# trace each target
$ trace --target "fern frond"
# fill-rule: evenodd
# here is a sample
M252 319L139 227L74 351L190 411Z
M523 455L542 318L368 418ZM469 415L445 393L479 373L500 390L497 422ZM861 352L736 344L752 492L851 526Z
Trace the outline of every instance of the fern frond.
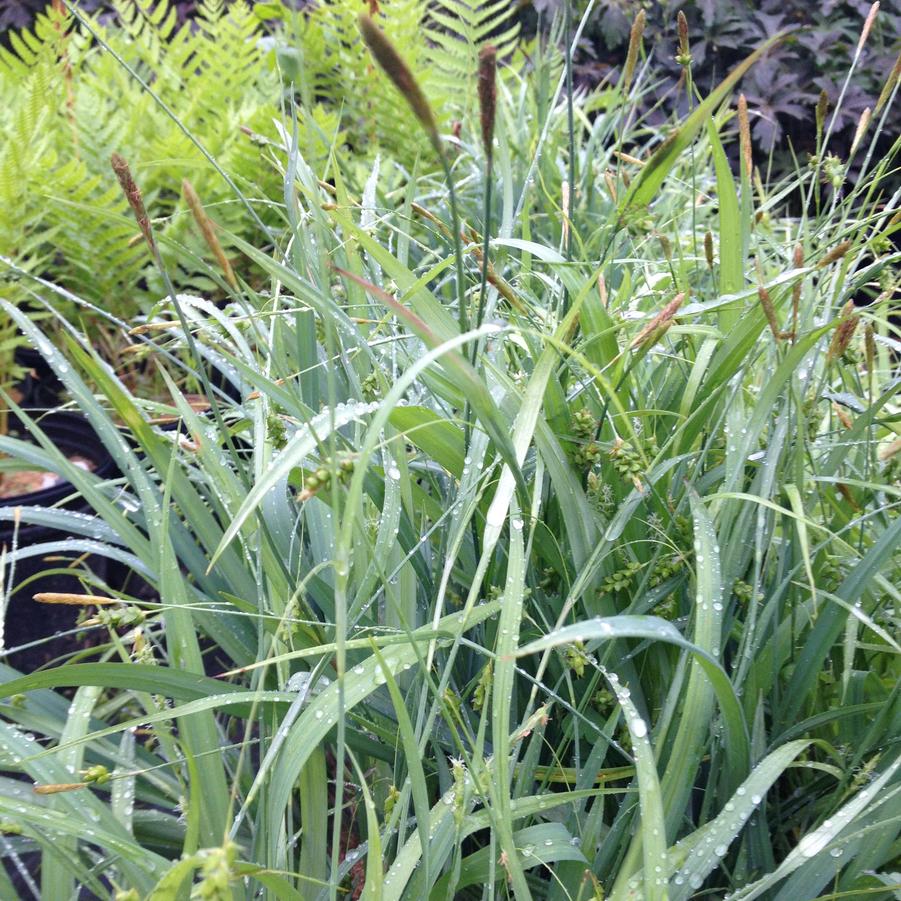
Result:
M281 85L276 71L259 44L260 24L244 0L229 4L205 0L197 28L177 26L172 0L114 0L118 22L110 24L88 16L90 29L73 26L74 17L54 20L52 12L38 20L33 31L19 36L0 57L0 124L5 138L0 147L0 253L37 266L41 272L91 301L126 316L152 301L146 296L156 289L151 279L144 294L134 288L150 272L145 251L129 243L136 230L108 167L111 153L119 152L130 158L159 233L176 242L192 238L179 191L182 178L188 175L221 224L248 238L253 226L216 170L155 100L112 55L99 51L92 30L143 77L194 136L252 197L265 198L263 221L279 222L272 202L281 197L281 176L240 128L275 137L273 121L280 117ZM191 271L199 256L177 261L185 285L207 276Z
M502 59L511 55L515 50L520 31L516 3L511 0L496 0L487 3L480 0L435 0L430 12L426 31L428 39L435 45L432 54L436 70L435 83L449 89L455 88L460 102L467 111L472 105L472 86L478 66L478 54L482 47L490 43L497 49L498 57Z

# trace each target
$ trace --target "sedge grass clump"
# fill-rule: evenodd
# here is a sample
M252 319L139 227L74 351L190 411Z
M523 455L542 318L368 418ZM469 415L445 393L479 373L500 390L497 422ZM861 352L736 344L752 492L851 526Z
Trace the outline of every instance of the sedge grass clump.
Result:
M67 477L93 515L66 508L17 510L20 521L65 530L68 539L5 548L3 569L38 553L58 566L83 561L84 598L114 599L80 625L98 640L41 672L1 671L0 816L16 821L0 852L12 868L39 854L42 896L191 893L198 897L617 899L893 897L897 836L898 547L896 326L891 317L897 198L881 190L894 163L870 157L850 191L830 193L806 165L785 182L769 183L743 146L752 110L741 102L735 136L729 105L743 67L666 136L632 116L632 104L654 75L634 57L629 79L600 93L564 97L565 64L548 45L521 67L512 59L495 70L494 133L485 141L484 108L473 102L451 151L443 135L412 170L387 158L364 168L337 144L327 160L305 156L303 135L281 148L284 228L264 250L219 224L208 233L251 280L240 280L232 307L175 292L129 329L159 368L174 416L155 421L149 404L71 323L48 361L114 457L120 474L107 482L70 464L23 411L35 444L0 436L0 453L44 461ZM113 586L84 555L117 560L134 578ZM22 272L36 302L52 308L53 285ZM375 59L390 76L396 60L363 23ZM186 387L208 383L217 405L194 408ZM21 309L1 307L31 341L41 337ZM871 151L880 127L872 120L856 153Z

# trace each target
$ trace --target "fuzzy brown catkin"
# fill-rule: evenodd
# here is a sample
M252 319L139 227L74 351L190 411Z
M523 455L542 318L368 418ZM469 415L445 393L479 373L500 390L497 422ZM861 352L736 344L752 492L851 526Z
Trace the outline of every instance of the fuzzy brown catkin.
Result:
M852 246L851 241L843 241L827 253L817 264L817 268L823 268L844 257Z
M838 358L847 350L856 331L859 321L859 317L855 312L853 301L848 301L842 312L842 317L833 335L826 357L827 364Z
M641 330L631 343L633 349L648 343L655 343L671 326L687 295L686 292L680 292Z
M478 92L480 111L480 120L482 139L487 159L491 161L493 157L493 145L496 111L496 86L497 52L495 47L489 45L482 48L479 54L478 83Z
M358 21L363 39L376 61L390 79L398 91L404 98L423 127L429 139L439 156L443 156L443 147L432 110L424 94L409 68L385 34L367 14L360 14Z
M156 247L149 217L146 210L141 192L135 181L127 161L119 153L112 153L111 158L111 165L135 217L143 236L151 251L156 254Z

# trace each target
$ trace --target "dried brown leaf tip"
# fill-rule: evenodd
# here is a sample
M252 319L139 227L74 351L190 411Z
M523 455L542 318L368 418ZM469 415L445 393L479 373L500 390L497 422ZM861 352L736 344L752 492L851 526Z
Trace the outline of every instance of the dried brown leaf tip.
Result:
M631 27L629 44L621 82L623 93L627 90L631 83L637 63L646 24L646 15L643 9L638 11Z
M228 283L233 289L237 289L237 281L230 263L217 236L214 223L207 214L197 193L190 181L184 178L182 186L183 195L188 205L206 243L215 257Z
M359 17L359 28L364 41L378 64L390 79L398 91L404 98L423 127L437 153L442 156L444 151L431 107L409 68L385 34L368 15L362 13Z
M113 153L111 157L111 165L135 217L144 238L152 252L156 253L156 247L153 236L150 220L145 208L141 192L134 179L127 161L117 153Z
M483 144L487 158L490 162L493 158L493 144L496 114L496 96L497 51L495 47L489 45L482 48L479 54L478 85L478 92L480 108L480 120Z

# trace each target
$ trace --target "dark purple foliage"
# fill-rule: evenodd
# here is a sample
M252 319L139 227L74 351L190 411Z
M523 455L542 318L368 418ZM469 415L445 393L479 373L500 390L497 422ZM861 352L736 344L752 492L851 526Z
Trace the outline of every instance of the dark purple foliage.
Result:
M606 78L615 81L626 54L631 21L638 9L644 7L648 18L644 41L658 84L645 104L648 111L659 104L658 111L650 116L652 122L662 121L680 101L673 90L681 73L674 59L676 51L676 12L683 10L690 26L693 79L704 95L741 59L772 34L788 30L791 36L760 61L740 85L748 100L754 140L758 149L789 165L789 141L797 154L812 150L814 107L821 90L825 90L833 107L840 91L871 3L867 0L825 0L816 4L805 0L687 0L671 3L598 0L574 61L575 77L586 88ZM897 55L901 30L901 0L885 0L833 125L836 153L847 149L863 110L872 108ZM564 0L540 0L541 19L547 22ZM896 135L901 125L901 113L895 110L883 133Z
M6 44L6 31L31 28L38 14L42 12L51 4L51 0L0 0L0 43ZM112 5L102 0L80 0L78 10L87 13L99 12L112 14ZM180 23L190 16L197 4L194 0L173 0L173 4L176 8Z

